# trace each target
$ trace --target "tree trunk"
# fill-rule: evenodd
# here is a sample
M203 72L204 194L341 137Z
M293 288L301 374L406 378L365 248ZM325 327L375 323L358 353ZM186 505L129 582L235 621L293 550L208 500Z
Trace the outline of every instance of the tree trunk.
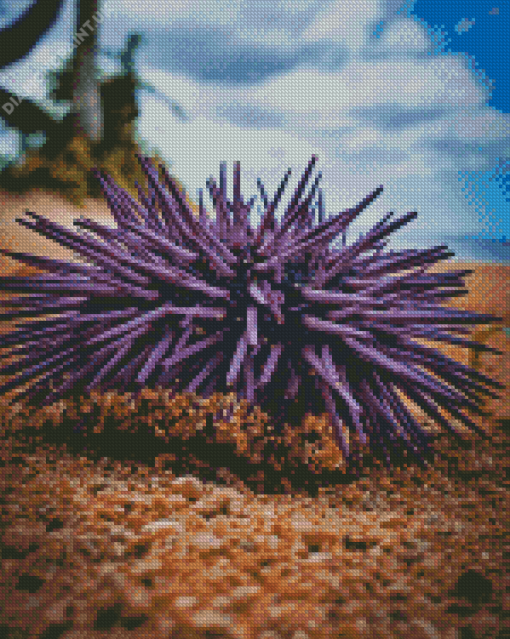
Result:
M76 30L74 38L76 46L73 62L74 87L73 92L73 108L75 115L77 128L90 142L97 143L102 139L103 123L103 115L97 76L97 31L99 20L97 14L98 6L98 0L79 0L76 15Z

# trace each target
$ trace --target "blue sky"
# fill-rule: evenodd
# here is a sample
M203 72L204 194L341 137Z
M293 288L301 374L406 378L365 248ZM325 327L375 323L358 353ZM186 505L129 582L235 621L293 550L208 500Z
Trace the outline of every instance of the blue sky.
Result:
M509 52L510 4L507 0L418 0L414 2L396 0L188 0L103 0L99 39L102 50L121 50L130 31L140 31L146 39L137 56L137 70L141 77L181 105L190 117L184 122L175 117L162 100L141 92L139 130L143 139L162 154L193 197L211 174L217 176L220 162L241 160L243 192L248 196L256 194L256 178L260 175L268 192L274 192L288 167L293 169L288 196L313 153L318 154L327 211L331 214L352 206L381 183L386 190L353 225L353 233L364 231L391 209L398 215L417 209L419 218L395 234L399 242L414 242L422 236L510 237L509 193L510 143ZM0 72L0 84L44 103L44 70L58 65L58 57L72 52L73 17L72 4L69 0L58 23L27 59ZM10 0L0 18L5 25L30 4L30 0ZM17 137L12 133L0 139L0 153L16 150ZM110 57L100 55L100 68L109 73L116 69Z

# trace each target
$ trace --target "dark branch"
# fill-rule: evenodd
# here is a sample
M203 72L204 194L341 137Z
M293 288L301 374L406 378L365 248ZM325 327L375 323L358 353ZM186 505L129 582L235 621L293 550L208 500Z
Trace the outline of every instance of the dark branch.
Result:
M25 57L39 40L53 25L57 19L65 0L38 0L33 4L14 22L0 31L0 68L3 68Z
M51 131L55 123L54 119L44 110L28 98L24 98L20 103L20 97L0 87L0 117L4 119L8 126L19 129L26 134L30 134L39 131Z

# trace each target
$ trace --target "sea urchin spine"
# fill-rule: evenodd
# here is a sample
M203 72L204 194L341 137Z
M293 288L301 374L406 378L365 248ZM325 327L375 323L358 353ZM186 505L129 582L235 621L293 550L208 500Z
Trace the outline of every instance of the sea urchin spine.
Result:
M255 197L246 203L241 195L239 162L233 166L233 201L227 199L225 163L221 165L219 187L212 177L207 184L217 214L213 220L206 214L200 190L198 220L180 189L162 165L159 173L148 157L138 157L147 179L147 193L138 185L138 201L106 175L96 172L118 228L109 228L83 217L73 224L94 233L72 231L42 216L27 211L32 220L18 219L18 223L72 249L89 263L75 263L0 250L4 254L47 272L31 277L0 277L0 289L32 295L2 300L3 318L57 315L24 325L0 338L1 358L19 355L21 359L0 369L1 374L20 374L0 387L3 394L37 378L36 382L18 394L50 404L70 392L115 389L121 392L138 392L147 385L203 394L232 391L273 415L279 423L291 423L297 414L328 412L344 456L349 459L349 433L355 433L390 462L389 452L398 438L422 462L429 438L398 395L403 392L430 416L455 433L453 426L439 411L444 408L470 428L480 430L461 410L478 411L477 392L496 396L483 385L503 387L482 374L416 342L413 337L496 351L453 334L470 332L465 326L500 319L441 306L443 299L464 293L462 277L472 271L426 274L427 266L452 255L444 245L428 249L383 252L388 235L416 217L415 211L391 222L392 212L350 246L330 247L331 242L383 191L381 185L356 206L325 220L318 176L306 196L305 189L317 158L313 155L279 223L274 214L290 175L290 168L271 202L257 180L264 207L261 224L253 230L248 219ZM316 190L319 222L314 223Z

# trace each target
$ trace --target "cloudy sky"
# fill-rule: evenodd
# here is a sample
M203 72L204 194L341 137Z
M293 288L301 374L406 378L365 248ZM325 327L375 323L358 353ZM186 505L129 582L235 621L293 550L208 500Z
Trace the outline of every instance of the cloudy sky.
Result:
M317 154L328 215L350 207L379 185L384 184L384 192L353 225L352 235L356 237L391 210L397 215L416 210L419 217L394 235L393 247L408 243L430 245L429 238L469 235L479 237L510 237L509 205L510 133L508 87L493 78L508 75L508 67L497 66L496 61L507 58L510 3L497 0L471 2L420 0L204 0L103 0L99 42L103 52L122 50L129 32L141 32L145 40L136 57L138 75L183 107L189 119L180 121L160 98L141 91L139 131L142 138L161 153L192 197L210 175L218 175L220 161L241 161L242 191L246 198L257 193L256 180L258 176L272 195L288 167L293 169L288 198L312 154ZM72 1L68 1L59 22L26 60L0 72L0 84L27 97L43 99L45 88L43 70L59 65L58 57L72 52L73 16ZM8 24L31 0L12 0L0 15L0 23ZM0 137L0 153L15 150L16 138L13 134ZM114 61L104 53L98 58L103 71L114 72Z

